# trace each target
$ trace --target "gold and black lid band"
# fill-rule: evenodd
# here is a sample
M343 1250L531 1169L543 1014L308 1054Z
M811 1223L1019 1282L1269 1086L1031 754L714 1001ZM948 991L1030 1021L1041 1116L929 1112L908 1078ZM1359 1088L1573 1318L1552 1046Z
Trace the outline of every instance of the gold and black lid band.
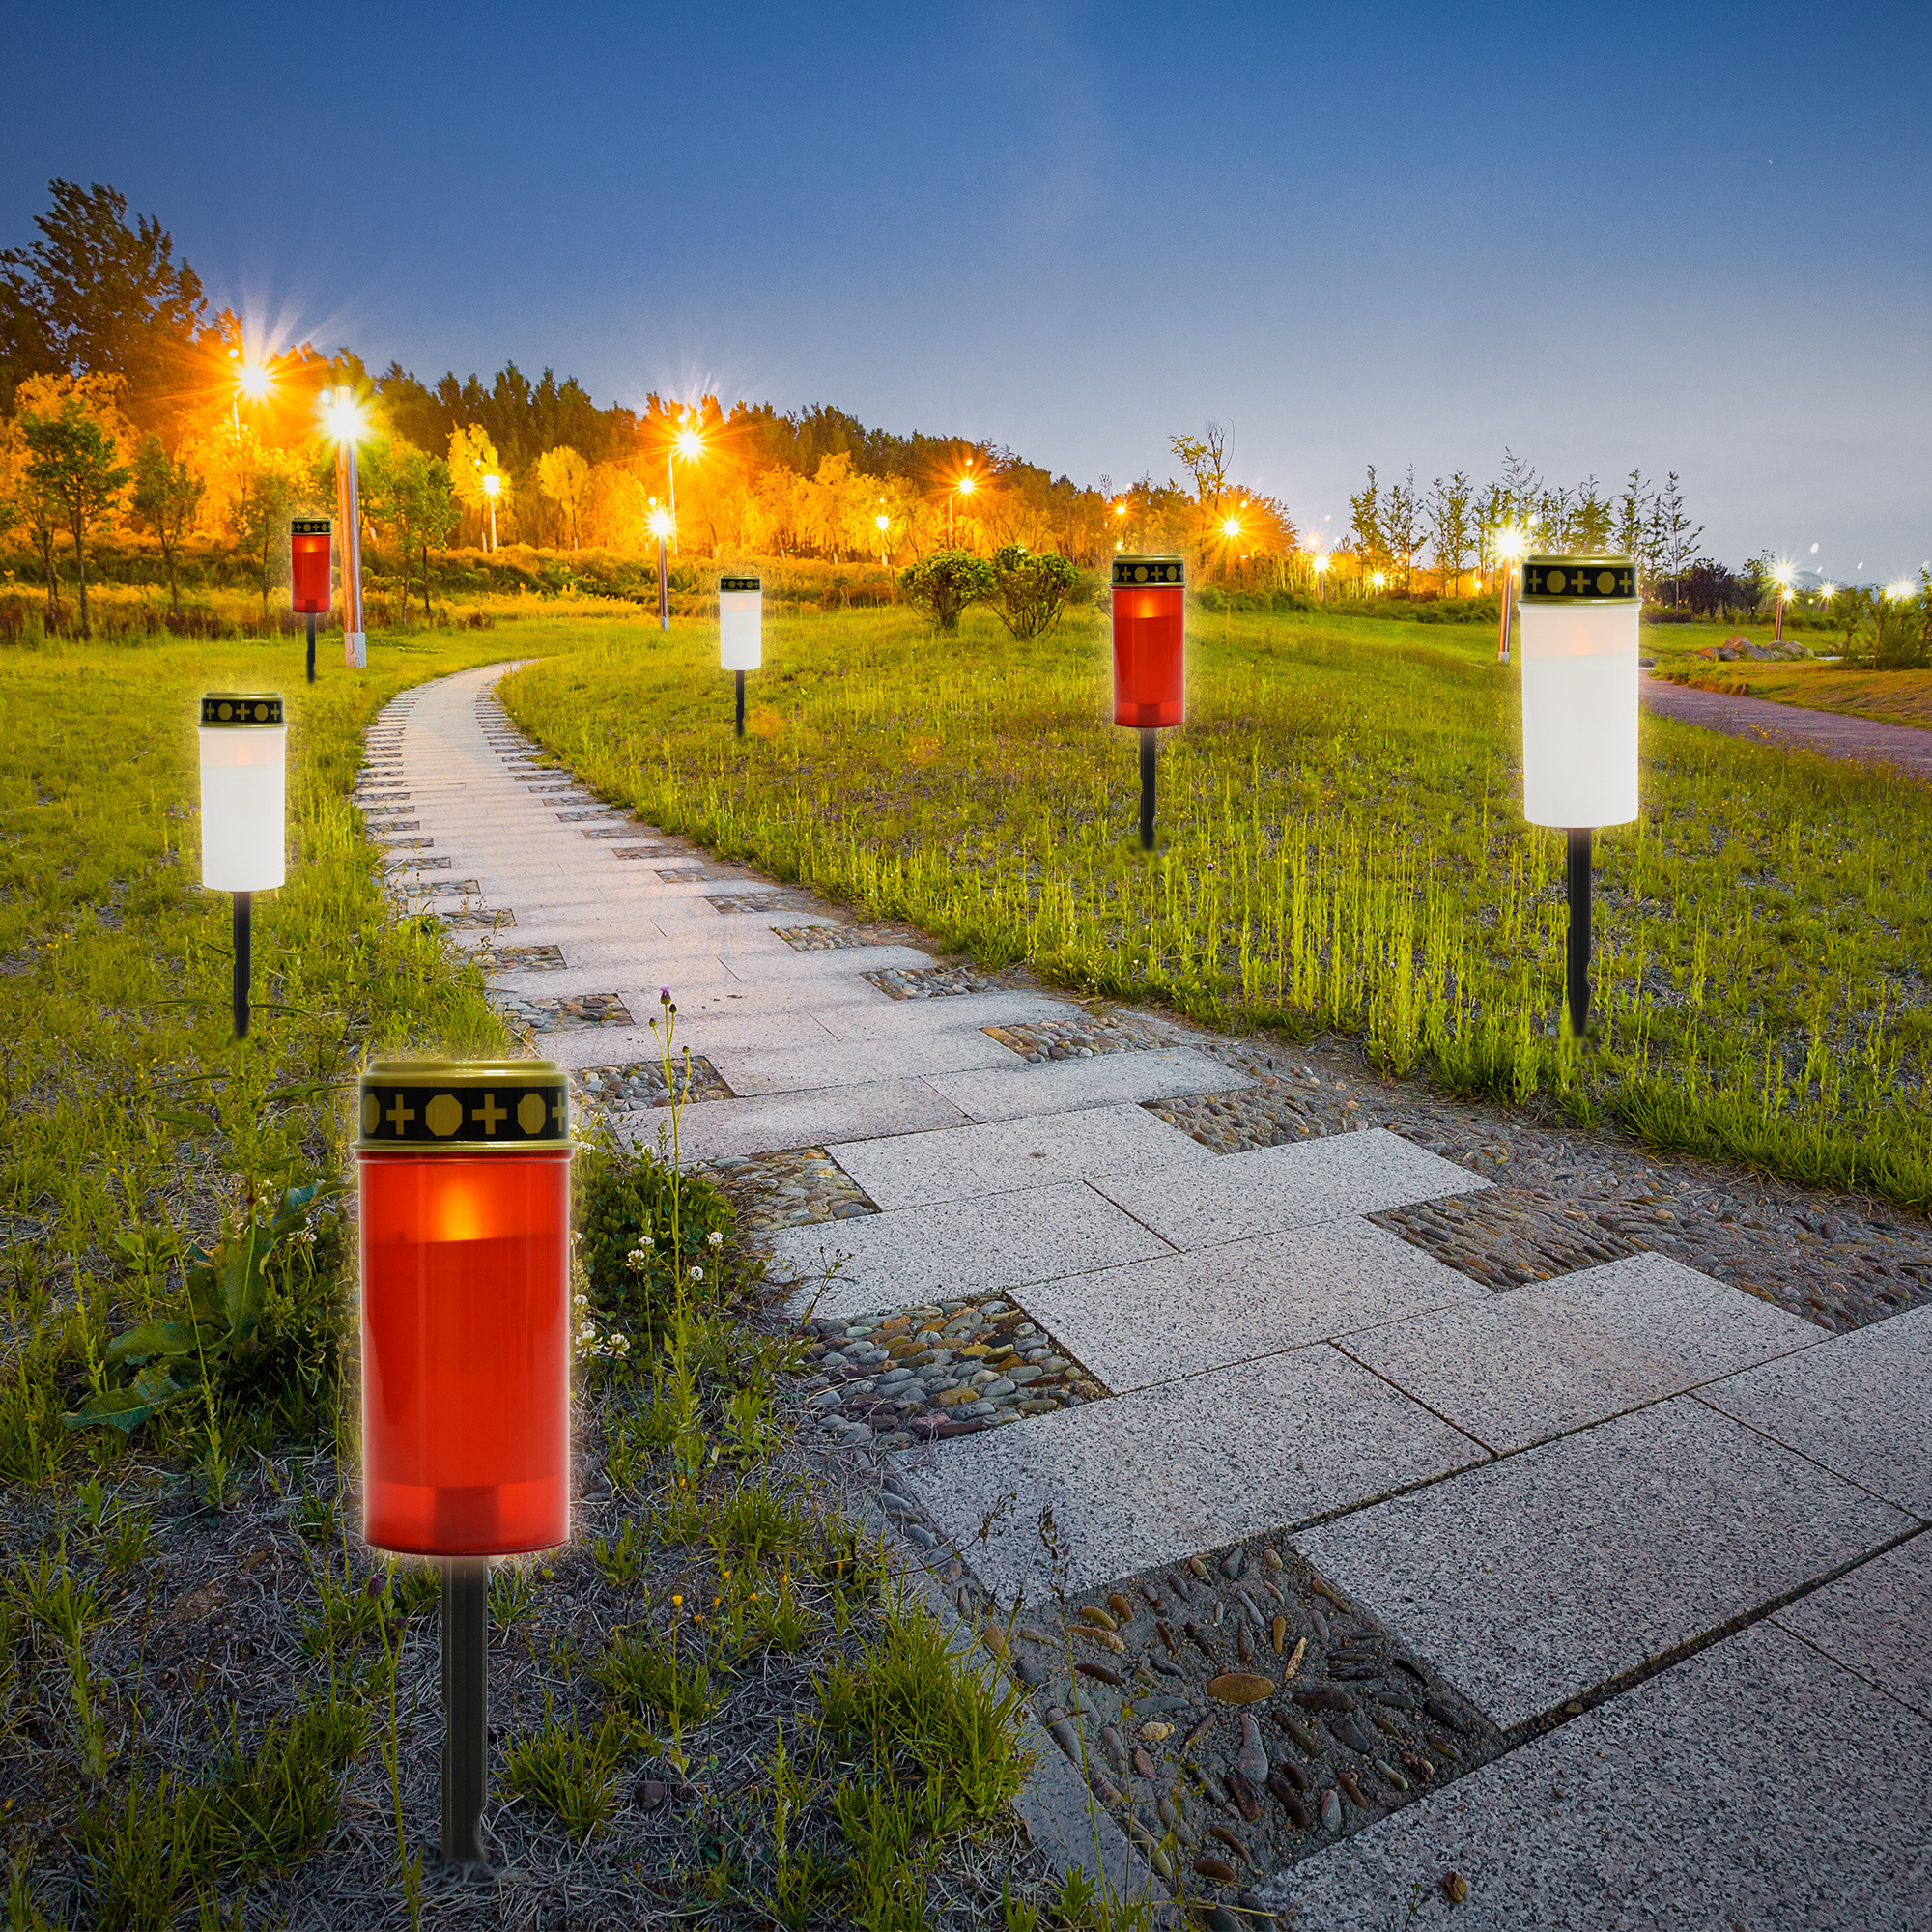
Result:
M735 592L761 593L761 578L754 576L721 577L719 587L721 593Z
M285 725L284 702L279 694L244 694L217 692L204 695L201 700L200 722L201 727L280 727Z
M1113 560L1112 583L1117 587L1140 587L1157 584L1185 585L1184 559L1178 555L1136 555L1117 554Z
M1626 555L1530 555L1523 560L1520 597L1524 602L1579 603L1636 601L1638 597L1634 560Z
M475 1152L566 1151L570 1146L568 1091L564 1075L553 1062L532 1060L476 1062L376 1062L360 1076L357 1150Z
M291 520L291 536L320 536L327 537L331 534L331 524L328 518L299 518Z

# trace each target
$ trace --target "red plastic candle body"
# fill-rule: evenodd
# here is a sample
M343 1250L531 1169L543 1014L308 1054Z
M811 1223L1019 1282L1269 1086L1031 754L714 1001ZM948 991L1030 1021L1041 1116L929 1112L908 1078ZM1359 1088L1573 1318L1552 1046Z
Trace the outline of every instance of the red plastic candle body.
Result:
M437 1555L500 1555L554 1547L569 1536L568 1153L421 1155L364 1152L360 1159L365 1535L379 1548Z
M1146 584L1120 582L1118 568L1112 606L1114 664L1115 723L1122 725L1144 728L1179 725L1183 719L1183 669L1184 592L1180 583Z
M293 611L298 614L326 614L331 610L330 555L329 525L325 519L297 519L291 525L291 555Z

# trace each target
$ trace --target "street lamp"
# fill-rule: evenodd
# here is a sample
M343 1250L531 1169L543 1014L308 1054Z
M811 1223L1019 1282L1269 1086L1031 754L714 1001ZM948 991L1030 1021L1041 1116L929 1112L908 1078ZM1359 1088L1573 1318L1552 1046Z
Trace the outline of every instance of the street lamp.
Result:
M1787 562L1778 564L1771 573L1776 588L1775 619L1774 643L1782 643L1782 626L1786 601L1789 594L1794 574L1793 566Z
M1112 578L1112 628L1114 662L1115 723L1139 729L1141 790L1140 830L1143 849L1154 848L1155 766L1158 727L1179 725L1183 716L1184 561L1180 556L1118 554L1114 559Z
M949 493L948 500L949 518L948 528L949 548L952 547L954 539L954 497L960 495L971 497L976 488L975 480L969 473L956 479ZM971 461L970 457L965 461L969 469Z
M1509 642L1514 564L1523 555L1526 546L1523 534L1513 526L1504 526L1495 538L1495 550L1501 564L1501 585L1497 663L1505 665L1510 661Z
M364 1539L375 1548L441 1561L442 1685L446 1724L442 1762L442 1851L451 1863L480 1863L488 1741L487 1592L490 1558L552 1548L568 1539L570 1504L569 1112L565 1079L552 1062L520 1060L488 1062L376 1062L359 1077L358 1215L360 1252Z
M753 575L721 577L719 590L722 668L735 672L735 730L741 740L745 734L745 673L761 667L761 579Z
M657 540L658 554L659 611L661 629L668 632L669 615L666 547L674 529L674 522L670 513L661 507L652 507L647 518L647 528ZM653 497L649 501L655 506L657 500Z
M497 504L501 486L501 478L497 473L492 472L481 476L481 487L488 500L490 517L490 551L494 553L497 546Z
M1569 917L1566 975L1571 1033L1581 1041L1588 1018L1591 935L1591 846L1594 828L1626 822L1637 816L1637 670L1640 606L1633 558L1614 555L1531 555L1523 562L1521 594L1524 815L1530 824L1566 829Z
M677 528L673 456L682 456L687 462L695 462L702 454L703 444L700 433L695 425L691 424L687 414L686 425L675 437L671 453L667 454L667 465L670 525L670 539L672 554L677 553Z
M323 393L319 406L326 433L337 444L337 508L345 538L342 567L344 605L344 639L345 667L357 669L367 667L360 567L357 442L367 432L367 423L352 390L346 385Z
M891 519L886 513L880 513L873 518L881 545L881 560L882 568L888 567L886 541L891 525Z
M1318 602L1325 602L1325 577L1331 563L1331 558L1318 549L1312 554L1311 567L1316 578L1318 596Z
M230 347L228 356L238 364L235 373L235 391L231 403L234 425L238 440L240 436L239 402L244 396L253 403L259 404L267 399L273 387L273 374L266 364L250 363L243 347Z
M312 685L316 682L315 639L317 613L327 613L331 607L330 563L330 523L325 518L291 520L291 571L293 611L305 615L307 636L306 679Z
M252 894L280 887L285 881L285 715L280 694L213 692L201 699L199 738L203 886L233 894L232 1013L234 1037L240 1040L248 1035Z

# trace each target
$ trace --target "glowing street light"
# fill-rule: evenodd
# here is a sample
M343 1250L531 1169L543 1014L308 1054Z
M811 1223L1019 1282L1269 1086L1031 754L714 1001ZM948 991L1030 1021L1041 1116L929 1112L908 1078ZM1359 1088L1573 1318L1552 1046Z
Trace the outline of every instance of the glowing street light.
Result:
M677 553L677 532L674 466L674 458L680 457L689 462L695 462L702 455L704 446L700 432L687 411L683 419L685 425L674 438L671 449L667 455L667 467L669 513L669 538L672 554Z
M948 534L949 548L952 547L954 539L954 498L960 495L971 497L976 489L975 479L968 473L955 480L948 494ZM969 470L971 458L964 460Z
M481 476L481 487L488 500L490 515L490 549L493 554L497 546L497 498L502 487L502 479L497 472L491 472Z
M231 347L227 355L237 365L234 375L235 388L231 403L234 425L238 440L240 436L239 404L243 397L258 405L267 399L273 389L274 380L271 370L265 364L249 362L244 347Z
M1522 532L1512 526L1505 526L1496 534L1495 549L1501 567L1500 608L1497 664L1507 665L1510 661L1509 644L1514 566L1525 554L1526 540Z
M1372 574L1371 580L1372 587L1378 592L1383 589L1385 582L1385 573L1378 570Z
M1782 626L1786 601L1790 592L1794 572L1793 566L1786 561L1777 565L1771 574L1776 588L1775 619L1774 643L1782 643Z
M1318 602L1325 602L1325 577L1332 559L1319 549L1312 553L1311 567L1316 579L1318 595Z
M657 506L657 498L650 499L652 507L646 519L648 531L658 540L658 558L659 610L661 629L668 632L669 615L666 547L674 530L674 522L671 512Z
M888 567L887 549L887 538L891 526L891 517L883 512L875 516L874 523L879 534L881 549L881 560L882 568Z
M441 1598L442 1681L446 1725L442 1763L442 1852L453 1864L480 1864L488 1742L487 1593L490 1559L555 1548L570 1536L569 1109L565 1078L550 1061L513 1060L476 1063L376 1061L360 1077L357 1141L364 1536L375 1548L440 1559L444 1571Z
M1521 699L1525 817L1531 824L1566 829L1569 917L1566 975L1572 1036L1582 1040L1588 1017L1591 935L1591 844L1595 827L1627 822L1637 815L1637 667L1641 604L1633 558L1615 555L1530 555L1523 562L1520 606L1523 649Z
M203 885L233 894L232 1012L235 1038L245 1038L249 1030L251 895L285 883L285 715L280 694L213 692L201 699L199 737Z
M351 388L345 385L324 392L317 403L325 433L337 444L337 503L339 520L345 535L342 568L344 606L344 649L346 668L367 668L360 564L357 442L368 434L368 422Z
M1114 660L1115 723L1139 729L1141 790L1140 831L1143 849L1154 849L1155 767L1158 727L1179 725L1183 720L1184 561L1179 555L1119 555L1114 560L1112 574L1112 630Z
M735 729L737 738L745 737L745 674L761 667L761 579L754 575L722 576L719 586L721 667L735 673Z

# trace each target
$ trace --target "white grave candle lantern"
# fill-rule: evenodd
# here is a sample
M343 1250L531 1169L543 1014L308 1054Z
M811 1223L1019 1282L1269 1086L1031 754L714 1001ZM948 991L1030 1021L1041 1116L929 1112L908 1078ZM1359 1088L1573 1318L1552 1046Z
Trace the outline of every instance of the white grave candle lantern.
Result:
M1542 555L1525 557L1519 604L1522 653L1522 717L1525 816L1531 823L1567 830L1570 926L1567 958L1568 1003L1573 1034L1581 1039L1588 1017L1591 929L1591 839L1594 827L1628 822L1637 815L1638 626L1641 607L1633 560L1626 556Z
M735 673L736 704L736 733L741 739L745 732L745 672L761 668L761 579L754 575L733 575L720 578L719 596L722 668Z
M285 880L285 719L283 701L278 694L210 693L201 699L200 737L203 886L234 895L233 1012L236 1037L245 1037L249 1024L250 925L251 894L282 886Z

